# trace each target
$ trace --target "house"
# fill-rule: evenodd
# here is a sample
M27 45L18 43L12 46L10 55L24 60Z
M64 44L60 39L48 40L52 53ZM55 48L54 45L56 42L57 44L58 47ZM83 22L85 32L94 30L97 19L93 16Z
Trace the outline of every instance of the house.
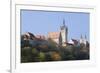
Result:
M44 35L36 35L34 36L38 39L45 40L46 39Z

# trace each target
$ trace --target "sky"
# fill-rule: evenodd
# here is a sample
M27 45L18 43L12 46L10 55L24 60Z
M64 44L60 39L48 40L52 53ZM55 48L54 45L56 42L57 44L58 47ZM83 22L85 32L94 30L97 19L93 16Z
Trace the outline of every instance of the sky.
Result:
M60 31L60 26L64 25L63 24L63 18L65 21L65 25L67 26L68 30L68 40L72 39L70 38L76 39L80 39L81 35L82 35L84 38L86 34L88 42L89 40L89 19L90 21L89 17L90 19L89 15L90 17L89 13L77 12L60 12L56 11L58 12L54 11L56 12L52 11L43 11L27 10L21 10L21 34L28 32L30 32L36 35L38 34L43 35L47 35L49 31L50 32L56 32Z

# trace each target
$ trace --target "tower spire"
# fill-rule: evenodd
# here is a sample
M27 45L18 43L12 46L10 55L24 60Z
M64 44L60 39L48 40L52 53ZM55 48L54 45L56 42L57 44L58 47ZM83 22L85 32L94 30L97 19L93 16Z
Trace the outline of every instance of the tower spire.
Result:
M65 27L65 19L63 17L63 24Z
M81 35L81 39L83 39L82 33Z
M85 39L87 39L87 36L85 34Z

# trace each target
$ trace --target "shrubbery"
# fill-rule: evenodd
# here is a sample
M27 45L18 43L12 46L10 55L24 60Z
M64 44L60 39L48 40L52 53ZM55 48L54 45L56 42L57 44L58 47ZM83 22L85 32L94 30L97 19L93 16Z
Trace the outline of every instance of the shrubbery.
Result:
M69 45L65 47L59 46L61 47L56 46L58 45L50 39L47 41L45 41L45 40L41 42L42 41L36 41L36 39L34 43L34 40L25 40L27 41L21 40L21 61L22 63L31 62L38 62L53 61L60 61L75 60L84 60L89 59L89 46L87 46L87 47L82 44L78 45Z

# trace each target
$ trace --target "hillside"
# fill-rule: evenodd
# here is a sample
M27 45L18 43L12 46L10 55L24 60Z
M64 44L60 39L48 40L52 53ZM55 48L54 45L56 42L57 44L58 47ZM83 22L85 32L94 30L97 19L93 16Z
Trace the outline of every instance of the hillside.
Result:
M68 45L65 47L57 45L54 41L53 42L51 38L50 40L50 38L46 40L37 38L36 39L35 35L29 32L27 33L26 33L22 35L21 36L21 61L22 63L29 62L38 62L53 61L61 61L76 60L89 60L89 46L85 46L84 44L74 45Z

